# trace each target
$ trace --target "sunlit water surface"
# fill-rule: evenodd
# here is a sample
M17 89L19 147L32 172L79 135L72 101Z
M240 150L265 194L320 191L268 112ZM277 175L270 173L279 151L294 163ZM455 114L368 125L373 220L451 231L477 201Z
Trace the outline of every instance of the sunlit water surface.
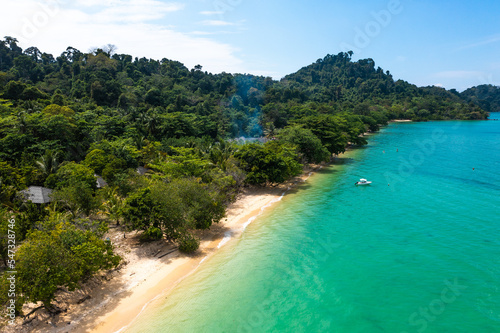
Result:
M285 196L283 200L250 224L241 238L229 242L214 256L205 261L195 273L184 280L175 290L147 308L126 331L131 332L395 332L483 333L500 331L500 121L437 122L392 124L370 137L368 146L351 152L335 166L323 170L309 179L307 183ZM364 187L353 186L360 177L370 179L374 184ZM490 118L500 118L496 112Z

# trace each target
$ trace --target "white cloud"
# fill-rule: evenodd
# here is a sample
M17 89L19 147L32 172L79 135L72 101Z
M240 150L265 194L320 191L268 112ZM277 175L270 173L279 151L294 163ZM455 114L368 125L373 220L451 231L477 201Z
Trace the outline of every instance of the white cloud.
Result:
M178 32L168 26L150 23L182 7L153 0L108 0L103 2L95 0L84 0L92 9L77 7L73 4L67 6L63 4L48 14L39 4L48 0L15 0L2 5L4 12L12 15L5 15L0 23L0 30L3 34L18 38L22 47L36 46L42 51L58 56L70 45L86 53L91 47L99 47L109 44L117 45L117 52L129 54L135 57L146 57L160 60L164 58L181 61L189 68L199 64L203 65L206 70L214 72L243 72L243 62L235 54L240 51L228 44L216 41L204 36ZM152 6L142 8L140 4ZM44 20L35 20L42 16Z
M202 25L211 26L231 26L235 24L230 22L219 20L207 20L200 23L204 24Z
M158 11L164 13L177 11L183 9L184 5L179 3L173 2L166 3L158 0L77 0L73 2L78 7L103 7L116 8L118 7L127 8L131 11L138 9L138 8L147 9ZM69 4L68 0L48 0L50 1L54 1L65 4Z
M123 23L138 22L143 22L160 19L169 13L182 10L184 5L176 3L164 3L160 1L152 0L109 0L103 3L98 3L94 5L100 7L100 9L96 14L92 15L92 20L95 22L119 22Z
M75 5L83 7L84 7L105 6L107 6L106 7L115 5L119 5L123 4L123 0L76 0L74 1Z
M204 36L211 35L215 34L213 32L201 31L193 31L189 34L194 35Z
M461 50L479 47L480 46L488 45L494 43L500 42L500 35L494 35L496 36L491 36L480 41L473 43L471 43L460 47L456 50Z
M224 11L203 11L199 13L202 15L209 16L216 15L220 15L224 14Z

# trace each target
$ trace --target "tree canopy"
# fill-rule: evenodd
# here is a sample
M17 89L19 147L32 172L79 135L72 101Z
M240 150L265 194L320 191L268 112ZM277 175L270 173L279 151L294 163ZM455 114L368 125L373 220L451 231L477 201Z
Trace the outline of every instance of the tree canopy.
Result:
M16 256L19 286L17 309L25 302L42 302L48 310L52 308L57 289L63 287L71 290L100 270L116 267L120 261L111 242L103 239L108 223L139 232L142 241L160 240L175 243L182 252L195 252L198 246L197 230L205 230L220 221L241 187L249 184L258 186L283 182L301 173L304 164L328 161L333 155L344 152L349 145L365 145L364 133L377 130L393 119L411 119L417 121L455 119L485 119L488 112L498 108L498 87L478 86L461 93L436 87L418 87L402 80L394 80L391 74L376 66L373 59L352 60L352 52L329 55L280 80L248 74L207 73L200 64L191 69L179 62L165 58L157 60L116 53L111 45L84 53L70 46L58 57L32 47L22 50L15 38L6 37L0 44L0 212L0 276L5 271L8 257L8 219L15 217L18 246ZM24 201L20 192L30 186L44 186L53 190L50 203L39 205ZM0 293L0 303L7 303L6 293ZM0 291L7 285L0 281Z

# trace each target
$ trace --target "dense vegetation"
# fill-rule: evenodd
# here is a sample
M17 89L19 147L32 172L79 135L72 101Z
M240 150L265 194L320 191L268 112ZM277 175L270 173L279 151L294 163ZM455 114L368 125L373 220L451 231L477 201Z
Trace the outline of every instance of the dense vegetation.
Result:
M488 112L496 112L500 111L500 87L495 86L491 85L482 85L470 88L461 93L460 96L465 100L473 103L479 106L484 110Z
M300 173L304 164L328 161L332 155L343 152L348 144L366 145L363 133L376 130L392 119L401 118L417 120L464 119L485 119L486 112L457 93L434 87L419 88L404 81L394 81L390 73L376 67L372 59L351 62L351 53L329 55L279 81L266 77L226 73L214 74L204 72L200 65L190 70L179 62L166 59L155 60L114 53L112 45L86 53L70 47L57 58L34 47L22 50L14 38L6 37L0 44L0 233L0 252L4 269L14 257L17 271L17 312L24 302L40 302L51 311L56 289L62 287L72 290L99 270L116 267L121 260L114 252L112 243L102 239L110 223L139 232L143 241L163 239L177 243L181 251L190 252L197 250L198 244L194 229L207 229L223 217L227 204L233 200L240 187L246 184L265 184L282 182ZM23 201L19 191L33 185L54 189L51 203L42 205ZM9 255L9 222L15 219L16 256ZM0 288L0 303L6 302L8 284L4 278ZM109 186L97 188L96 175L102 176ZM246 143L238 137L261 138ZM146 174L136 172L142 166Z

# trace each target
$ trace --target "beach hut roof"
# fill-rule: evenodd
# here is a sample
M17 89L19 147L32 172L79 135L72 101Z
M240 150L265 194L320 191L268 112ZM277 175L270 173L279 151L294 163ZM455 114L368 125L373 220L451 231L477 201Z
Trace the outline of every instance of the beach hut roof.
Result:
M96 177L96 184L97 188L102 188L108 186L107 182L100 176L96 174L93 175Z
M26 201L30 201L36 204L43 204L47 203L51 201L50 195L53 191L54 190L48 188L37 186L31 186L27 189L22 191L21 192L25 200Z
M142 176L143 175L144 175L149 171L151 170L145 167L139 166L136 170L138 174Z

